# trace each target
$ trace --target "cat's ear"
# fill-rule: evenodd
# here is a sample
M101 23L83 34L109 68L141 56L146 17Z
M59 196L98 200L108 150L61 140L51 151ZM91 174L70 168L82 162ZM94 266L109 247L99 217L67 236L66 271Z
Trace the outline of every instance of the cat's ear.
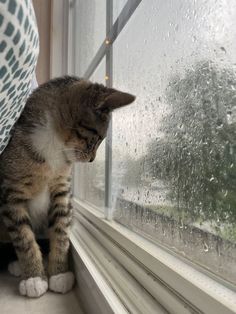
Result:
M135 96L134 96L131 94L119 91L113 89L109 89L110 93L107 95L102 103L99 107L99 110L112 111L114 110L130 104L135 100Z

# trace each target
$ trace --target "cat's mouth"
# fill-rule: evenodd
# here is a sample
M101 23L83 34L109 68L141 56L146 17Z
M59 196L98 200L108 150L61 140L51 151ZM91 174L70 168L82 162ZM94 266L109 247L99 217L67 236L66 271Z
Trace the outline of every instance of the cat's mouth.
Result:
M75 157L77 162L92 162L95 158L95 154L93 153L89 153L85 152L75 149Z

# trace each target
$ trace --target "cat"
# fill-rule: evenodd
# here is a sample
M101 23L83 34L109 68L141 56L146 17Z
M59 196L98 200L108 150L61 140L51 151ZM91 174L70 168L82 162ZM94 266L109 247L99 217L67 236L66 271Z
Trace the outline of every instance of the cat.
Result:
M92 162L95 158L97 149L106 135L112 111L133 102L135 97L129 94L75 77L69 76L59 77L41 85L31 94L27 101L24 109L12 132L12 137L7 147L0 156L0 232L10 239L15 249L19 264L15 263L12 267L19 268L16 272L22 276L19 286L20 294L30 297L38 297L42 295L49 289L54 292L65 293L73 288L74 276L68 267L68 252L70 243L68 233L72 218L72 209L70 202L71 167L74 162ZM47 271L44 266L41 252L36 240L38 230L47 228L50 247Z

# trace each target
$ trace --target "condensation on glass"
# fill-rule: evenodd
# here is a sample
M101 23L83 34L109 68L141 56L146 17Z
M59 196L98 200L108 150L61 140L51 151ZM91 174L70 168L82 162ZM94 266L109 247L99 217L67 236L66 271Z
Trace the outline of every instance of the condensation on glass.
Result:
M149 237L188 259L204 267L231 282L236 283L236 90L236 4L235 0L179 1L143 0L114 44L114 72L113 79L115 87L131 92L137 96L136 103L114 113L113 120L113 135L112 192L114 219L139 233Z
M77 163L75 170L75 186L77 187L74 192L75 196L88 202L96 206L99 210L103 211L104 207L104 203L105 177L105 142L104 140L98 149L94 163ZM105 59L103 59L94 73L90 80L94 82L103 83L104 85L105 75Z
M105 38L106 34L106 0L75 0L75 8L76 12L75 17L75 53L76 57L75 61L76 75L83 76L89 65Z

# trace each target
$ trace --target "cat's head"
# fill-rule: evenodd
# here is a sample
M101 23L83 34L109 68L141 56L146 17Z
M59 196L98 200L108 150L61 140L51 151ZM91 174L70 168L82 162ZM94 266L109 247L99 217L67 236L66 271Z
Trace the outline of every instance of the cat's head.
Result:
M77 82L70 87L64 101L63 108L61 108L59 116L59 130L65 144L66 149L65 152L69 160L73 161L92 162L95 158L97 149L106 136L112 111L132 103L136 99L133 95L126 93L97 84L86 81L80 81L82 82Z

